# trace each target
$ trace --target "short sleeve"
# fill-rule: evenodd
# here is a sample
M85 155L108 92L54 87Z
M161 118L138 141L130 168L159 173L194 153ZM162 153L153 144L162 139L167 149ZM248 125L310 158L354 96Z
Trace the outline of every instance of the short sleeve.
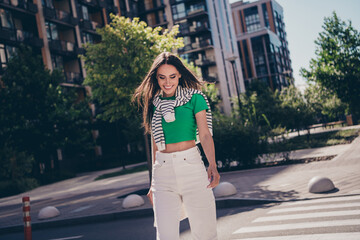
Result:
M209 109L205 99L204 98L201 94L193 94L192 98L191 100L194 107L194 114L195 114L203 110L207 110Z

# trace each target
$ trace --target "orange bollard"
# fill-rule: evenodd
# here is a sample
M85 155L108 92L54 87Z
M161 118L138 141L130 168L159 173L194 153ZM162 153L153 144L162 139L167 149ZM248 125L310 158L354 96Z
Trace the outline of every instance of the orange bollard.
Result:
M30 197L27 196L22 198L23 206L23 212L24 230L24 239L27 240L32 240L31 224L30 209Z

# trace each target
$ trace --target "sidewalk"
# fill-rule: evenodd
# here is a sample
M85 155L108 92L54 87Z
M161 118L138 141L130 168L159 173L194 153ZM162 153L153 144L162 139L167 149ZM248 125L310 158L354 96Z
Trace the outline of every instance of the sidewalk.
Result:
M120 176L97 181L92 181L98 176L106 171L101 172L91 173L67 180L38 188L23 194L0 199L0 234L15 231L23 231L21 203L22 196L30 196L32 224L33 229L96 222L124 218L144 216L152 216L152 209L150 204L144 195L145 205L132 209L122 209L123 198L118 197L141 190L147 189L149 185L149 179L147 171ZM299 156L316 152L333 155L333 149L337 149L337 157L331 160L301 164L262 168L231 172L221 173L221 181L231 182L237 189L237 194L229 197L216 199L218 208L259 204L271 202L300 200L323 197L332 197L355 194L360 194L359 184L360 180L360 136L351 144L336 148L323 148L315 150L307 150L295 151ZM338 191L325 194L312 194L307 191L307 185L310 179L315 176L322 176L329 177L334 183ZM53 206L59 209L60 216L47 220L38 220L37 215L40 209L47 206Z

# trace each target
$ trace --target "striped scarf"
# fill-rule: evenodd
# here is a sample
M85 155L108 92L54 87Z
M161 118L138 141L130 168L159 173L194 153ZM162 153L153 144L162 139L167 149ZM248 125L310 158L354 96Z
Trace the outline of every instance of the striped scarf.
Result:
M153 100L153 103L156 108L155 112L154 112L151 124L152 132L156 145L159 151L165 150L165 139L162 126L162 116L166 122L171 122L175 121L175 109L173 108L184 105L191 100L193 94L201 94L206 101L208 107L208 111L206 113L207 122L211 135L212 133L212 118L210 106L207 98L204 93L198 90L190 88L183 88L178 84L175 95L175 100L160 99L160 94L156 95ZM197 127L196 134L196 143L200 143L198 129Z

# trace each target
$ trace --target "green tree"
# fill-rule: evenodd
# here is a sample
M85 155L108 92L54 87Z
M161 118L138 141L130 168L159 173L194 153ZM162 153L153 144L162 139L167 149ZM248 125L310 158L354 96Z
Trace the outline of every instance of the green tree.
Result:
M283 110L284 116L282 125L286 127L288 130L293 129L300 131L301 129L305 129L314 122L314 113L305 100L304 96L302 94L294 85L290 85L289 87L285 88L280 92L281 106Z
M182 38L175 38L179 31L176 25L171 31L165 30L162 33L162 27L151 28L137 18L132 19L111 15L112 22L103 28L96 30L102 36L102 42L95 44L90 44L85 46L86 54L82 57L85 61L85 66L87 74L84 84L89 85L92 90L92 97L101 109L97 114L97 118L112 122L126 118L133 117L136 110L130 103L134 90L140 83L150 68L152 62L157 55L164 51L169 51L183 46Z
M117 134L117 138L119 153L126 153L128 144L138 142L143 134L140 128L140 115L135 107L131 103L131 97L135 89L140 83L147 73L155 57L163 51L171 51L183 46L182 38L175 38L179 31L177 26L174 26L171 31L162 29L161 27L151 28L137 18L132 19L111 15L112 22L101 29L96 30L102 36L102 42L95 44L90 44L85 46L86 54L82 57L85 62L85 66L87 73L84 83L92 88L92 98L97 107L97 118L109 123L115 123ZM124 167L123 159L122 163Z
M260 131L260 135L266 136L271 129L280 125L282 117L281 106L281 102L278 95L278 92L274 92L264 83L258 80L252 81L247 90L247 91L240 96L241 103L242 105L240 111L240 119L244 125L249 125L257 126ZM234 103L238 103L235 100Z
M335 121L340 119L344 117L347 105L342 102L337 96L318 83L314 83L316 84L311 84L307 87L305 91L304 96L308 105L314 113L317 120L317 122L326 122Z
M303 68L301 71L302 75L310 81L314 81L319 83L330 91L336 94L344 103L348 104L350 112L359 117L360 111L360 34L352 25L350 20L348 24L340 19L334 11L332 16L324 19L323 31L319 35L315 42L316 46L316 57L310 61L309 71Z
M91 117L90 109L85 101L76 103L77 97L75 89L69 88L64 88L59 85L64 79L60 72L56 71L52 72L46 70L42 62L41 56L33 53L31 49L27 47L20 47L15 55L10 60L6 70L1 80L0 97L1 106L0 111L0 147L10 155L22 157L28 155L23 161L32 161L32 156L34 160L34 164L17 163L16 167L25 168L20 171L25 172L33 177L41 178L46 181L50 179L43 178L45 176L54 177L58 162L54 160L57 158L56 149L63 149L68 156L81 152L83 153L84 148L92 146L92 141L90 129L91 125L90 121ZM39 166L45 166L45 170L44 175L40 174L44 169L40 169ZM19 171L15 169L9 170L13 172ZM72 150L76 148L76 152ZM16 166L11 164L8 166Z

